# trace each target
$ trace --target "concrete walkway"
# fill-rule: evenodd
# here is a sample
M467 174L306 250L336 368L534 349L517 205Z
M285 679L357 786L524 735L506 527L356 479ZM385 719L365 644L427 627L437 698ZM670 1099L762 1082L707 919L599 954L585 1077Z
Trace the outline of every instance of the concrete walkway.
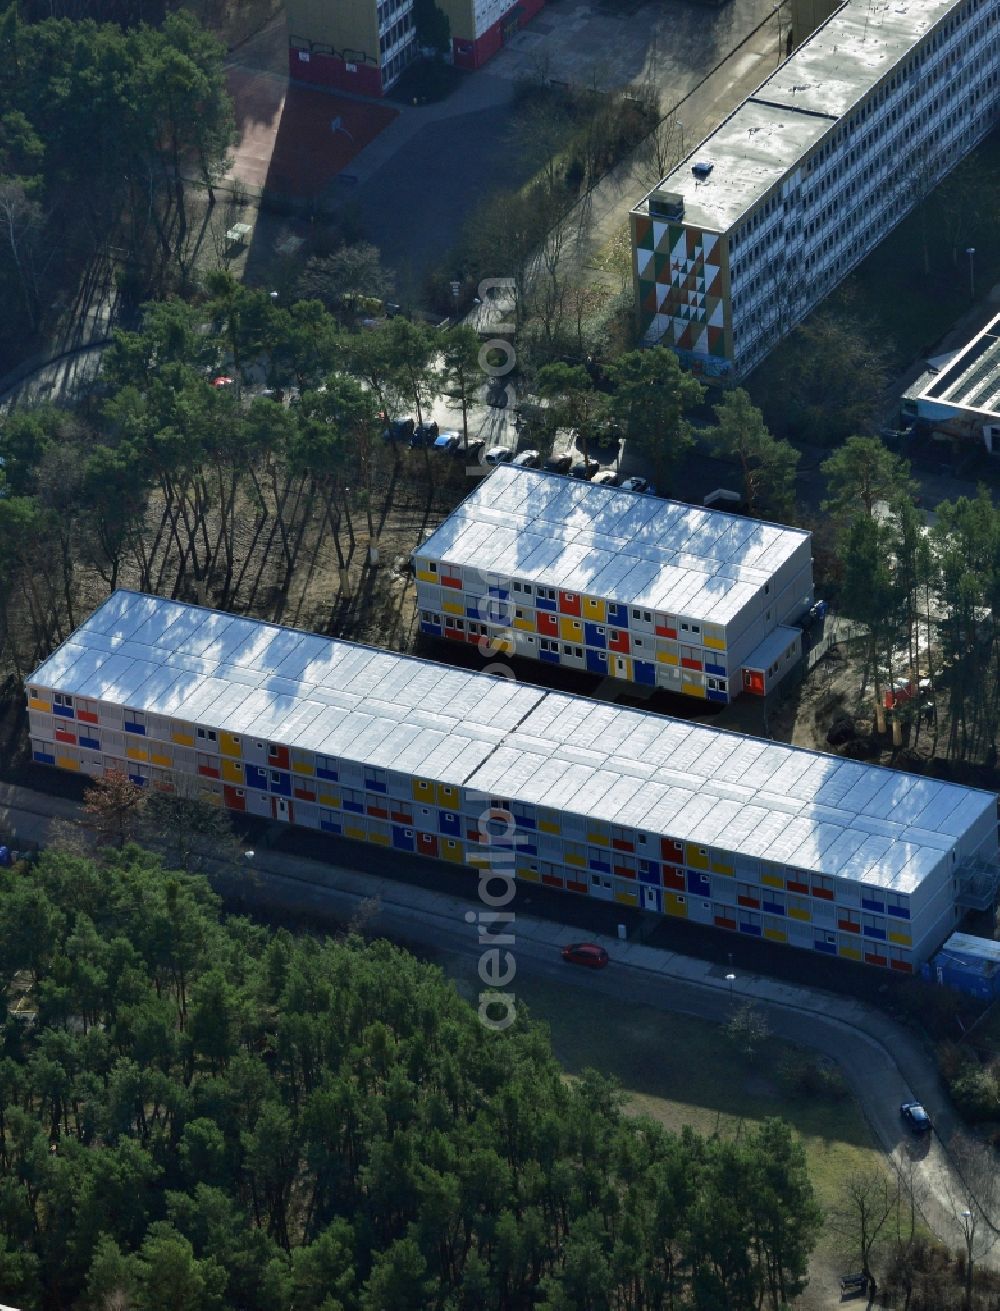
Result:
M757 1002L774 1034L837 1060L861 1105L875 1135L904 1179L913 1178L921 1211L930 1229L953 1247L962 1245L962 1232L953 1200L962 1196L961 1183L947 1154L947 1144L958 1127L933 1063L916 1037L885 1015L861 1002L802 984L783 983L759 974L744 974L730 984L724 966L608 936L590 935L611 954L612 967L598 973L578 969L573 976L578 986L723 1024L731 1014L735 998ZM477 916L484 904L479 900L476 872L469 870L469 897L457 897L413 884L261 848L246 858L243 868L218 865L210 873L216 888L235 906L283 910L346 923L363 908L373 913L367 929L417 948L466 957L480 956ZM530 885L519 884L508 908L515 913L513 954L520 974L566 977L558 948L581 937L581 930L520 912L530 893ZM80 807L74 802L11 785L0 785L0 832L44 843L50 838L52 820L78 823ZM899 1102L915 1098L926 1104L938 1132L929 1140L915 1141L902 1128L898 1113ZM359 867L366 861L365 848L358 847ZM614 905L608 905L608 920L614 921Z

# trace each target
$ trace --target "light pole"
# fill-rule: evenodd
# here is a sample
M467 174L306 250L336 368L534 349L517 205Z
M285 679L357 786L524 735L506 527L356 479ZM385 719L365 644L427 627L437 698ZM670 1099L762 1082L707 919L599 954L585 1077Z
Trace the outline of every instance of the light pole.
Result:
M965 1288L964 1311L971 1311L972 1303L973 1269L973 1250L976 1222L975 1217L970 1210L964 1210L961 1214L966 1241L967 1259L965 1277Z
M974 263L975 247L968 247L965 252L969 259L970 281L970 295L971 299L975 300L974 273Z
M735 973L730 972L725 975L726 980L729 984L730 1004L732 1010L734 1003L734 985L736 977Z

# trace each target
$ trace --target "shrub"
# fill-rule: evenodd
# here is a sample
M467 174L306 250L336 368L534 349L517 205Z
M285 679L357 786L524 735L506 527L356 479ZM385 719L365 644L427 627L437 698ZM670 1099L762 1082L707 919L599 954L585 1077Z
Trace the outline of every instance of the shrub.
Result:
M994 1119L1000 1115L1000 1090L994 1077L989 1071L970 1063L950 1085L950 1093L958 1109L965 1119L972 1122Z

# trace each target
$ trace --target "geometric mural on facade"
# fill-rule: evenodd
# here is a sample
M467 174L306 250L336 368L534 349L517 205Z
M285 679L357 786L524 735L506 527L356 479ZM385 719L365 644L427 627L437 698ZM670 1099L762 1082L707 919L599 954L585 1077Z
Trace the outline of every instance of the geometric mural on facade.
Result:
M724 357L724 311L719 240L717 235L650 217L636 215L634 220L636 269L639 291L640 327L645 338L698 355Z

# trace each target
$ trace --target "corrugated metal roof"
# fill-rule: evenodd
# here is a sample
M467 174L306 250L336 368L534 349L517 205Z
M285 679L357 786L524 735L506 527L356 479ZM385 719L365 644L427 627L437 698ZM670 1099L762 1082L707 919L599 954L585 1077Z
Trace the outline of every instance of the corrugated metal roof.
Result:
M465 568L475 567L485 575L515 576L548 586L725 625L810 536L803 531L592 484L536 470L499 465L413 554Z
M911 892L976 820L996 809L993 794L578 697L122 590L116 593L31 675L30 684L367 764L392 768L493 795L786 863L798 868ZM203 653L192 668L191 649Z

